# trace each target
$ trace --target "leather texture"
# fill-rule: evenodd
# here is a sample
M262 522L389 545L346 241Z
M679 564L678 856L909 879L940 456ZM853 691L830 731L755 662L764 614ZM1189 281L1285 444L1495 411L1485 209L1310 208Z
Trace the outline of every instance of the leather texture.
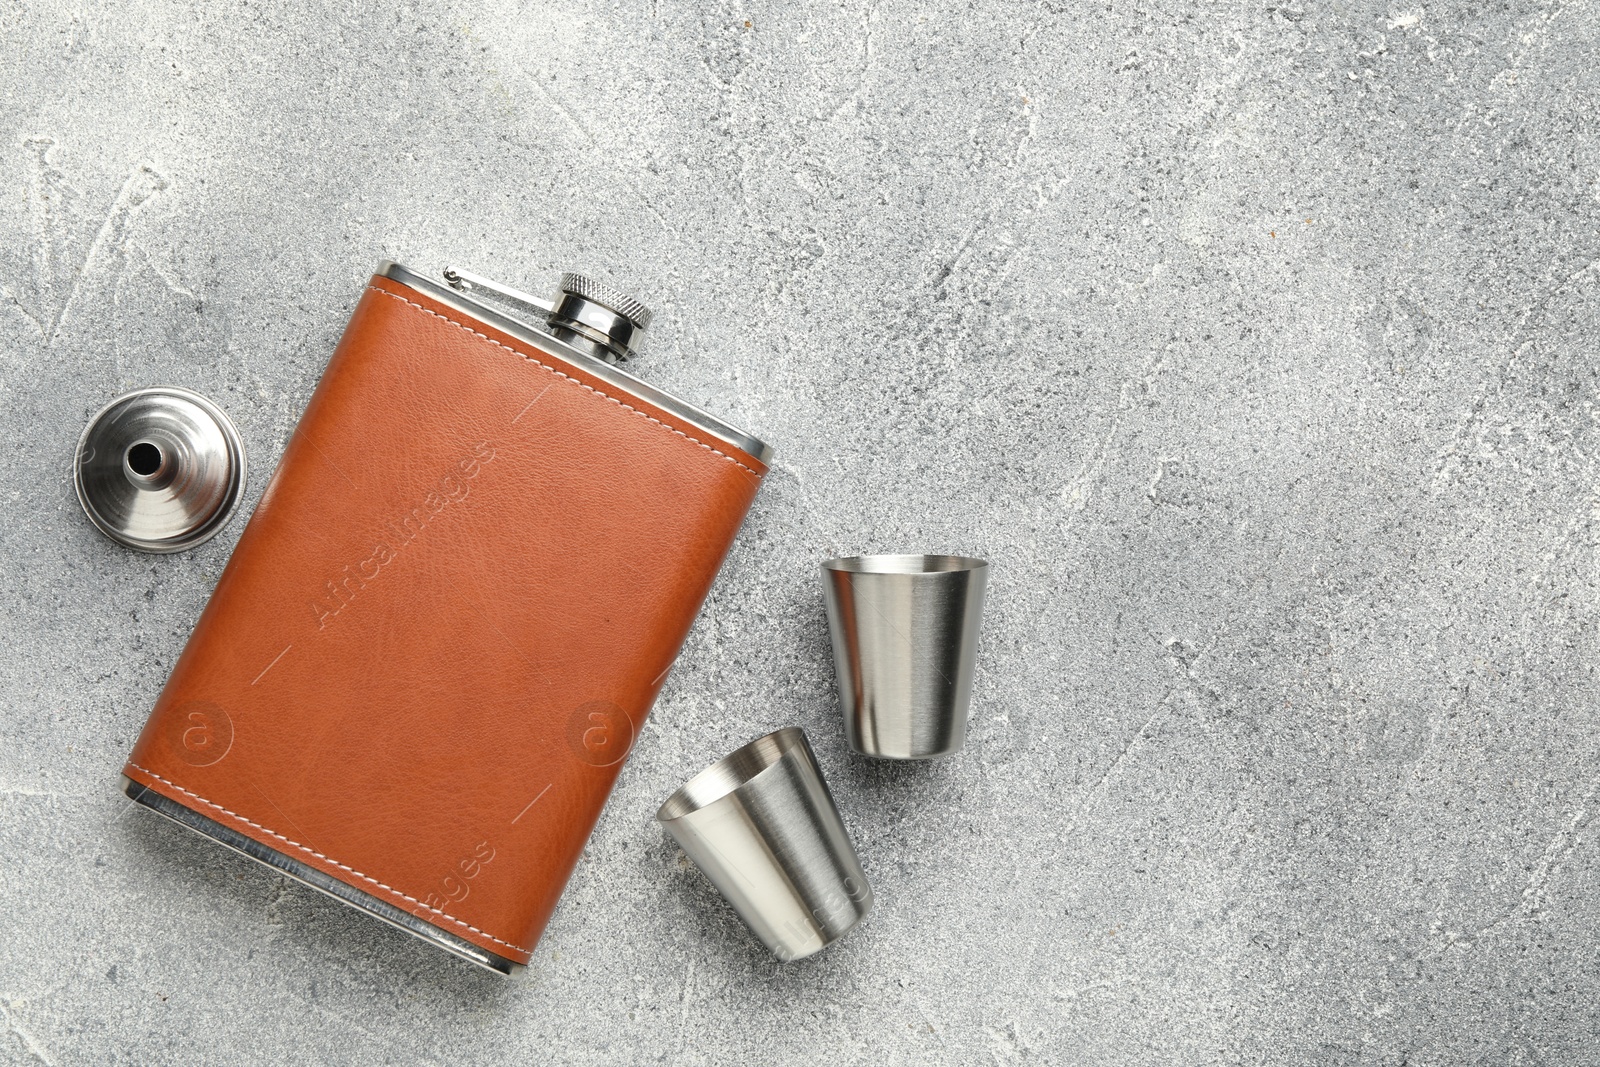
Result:
M526 963L766 472L761 462L563 359L504 334L397 281L374 277L129 759L126 775L206 816L499 955Z

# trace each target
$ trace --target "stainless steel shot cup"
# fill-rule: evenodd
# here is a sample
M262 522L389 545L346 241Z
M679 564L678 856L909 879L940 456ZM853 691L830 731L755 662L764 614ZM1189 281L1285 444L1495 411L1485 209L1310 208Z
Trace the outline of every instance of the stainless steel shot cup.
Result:
M964 744L988 565L984 560L947 555L879 555L832 559L823 564L824 590L847 740L858 753L881 758L926 759L959 752Z
M729 901L751 930L781 960L810 956L847 933L870 911L874 897L803 730L792 726L756 739L692 778L663 804L656 817Z

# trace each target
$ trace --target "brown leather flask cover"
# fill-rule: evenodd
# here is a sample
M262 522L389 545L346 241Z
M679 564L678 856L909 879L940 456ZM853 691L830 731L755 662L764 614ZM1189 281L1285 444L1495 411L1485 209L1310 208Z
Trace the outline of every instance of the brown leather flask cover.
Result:
M374 276L129 759L125 775L175 803L516 964L527 961L767 470L758 459L586 368L582 359L556 355L388 277Z

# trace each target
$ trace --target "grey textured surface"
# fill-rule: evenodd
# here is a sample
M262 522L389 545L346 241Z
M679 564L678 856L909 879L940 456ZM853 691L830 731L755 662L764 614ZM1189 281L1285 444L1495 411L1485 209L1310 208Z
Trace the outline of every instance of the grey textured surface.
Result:
M1600 499L1594 344L1600 283L1600 16L1587 4L949 4L370 5L338 22L318 3L80 6L15 0L0 6L0 491L5 652L0 653L0 1056L24 1064L433 1063L1585 1063L1600 1036L1596 632ZM115 548L80 515L68 480L73 441L87 414L119 391L159 381L201 389L231 411L265 480L370 269L385 256L433 269L452 262L541 288L570 268L621 283L660 309L641 372L774 441L780 459L534 961L519 981L500 982L144 814L114 793L116 772L243 523L199 551L158 559ZM765 955L650 819L656 803L692 771L755 734L793 721L810 731L879 895L867 924L816 959L782 966ZM841 550L971 551L995 564L969 751L931 766L875 765L847 753L837 721L815 562Z

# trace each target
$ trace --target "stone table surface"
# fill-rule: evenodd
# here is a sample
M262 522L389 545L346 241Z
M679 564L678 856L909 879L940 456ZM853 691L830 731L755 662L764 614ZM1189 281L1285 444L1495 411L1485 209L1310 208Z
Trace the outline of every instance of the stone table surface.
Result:
M1600 435L1594 346L1600 323L1600 15L1588 3L947 3L458 3L205 5L0 4L0 627L0 1056L19 1064L564 1063L1573 1064L1600 1056L1600 708L1595 670L1600 583ZM661 308L638 372L775 442L779 459L529 969L500 981L165 823L117 794L116 774L244 523L197 550L160 558L115 547L81 515L69 480L74 441L89 414L122 390L169 382L215 397L239 424L254 464L254 504L372 267L389 257L432 271L450 262L542 290L567 268L610 279ZM809 730L879 896L868 922L817 958L781 965L762 949L651 819L661 798L716 755L787 723ZM892 550L978 553L994 565L968 750L958 758L901 766L852 756L840 729L816 563L834 553Z

